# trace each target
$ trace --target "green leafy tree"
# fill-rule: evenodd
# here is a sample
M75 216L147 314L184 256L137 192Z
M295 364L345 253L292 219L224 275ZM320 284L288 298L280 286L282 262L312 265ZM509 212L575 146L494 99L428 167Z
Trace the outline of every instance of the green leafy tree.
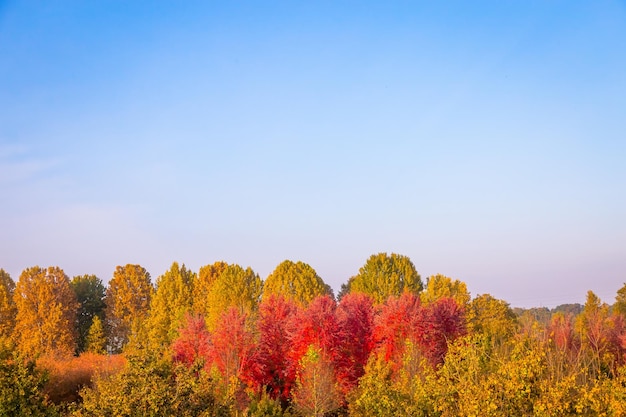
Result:
M17 311L16 305L13 298L15 289L15 284L8 273L2 269L0 269L0 341L7 340L9 339L14 328Z
M126 266L117 266L112 278L109 283L105 300L106 324L109 341L108 346L111 352L119 352L127 344L132 333L138 332L149 311L150 301L153 293L153 289L150 279L150 274L140 265L127 264Z
M295 263L289 260L286 260L279 264L276 268L267 278L263 284L263 300L272 295L279 295L292 301L305 308L315 297L323 295L332 295L332 290L318 275L314 269L309 265L300 261Z
M202 266L195 281L193 291L193 311L206 317L209 315L209 298L212 286L221 274L227 269L228 265L226 262L220 261L211 264Z
M14 298L17 309L16 324L14 333L19 349L28 356L34 356L40 354L57 352L74 353L76 345L76 333L75 324L77 305L76 298L69 281L63 270L57 267L50 267L46 269L35 266L23 271L15 288Z
M392 253L390 256L385 253L379 253L370 257L367 261L364 266L360 268L359 273L348 282L348 288L342 288L342 295L348 292L361 292L371 296L374 301L378 304L383 303L390 296L398 296L405 292L411 292L417 294L421 292L423 288L421 278L413 264L408 257Z
M192 298L193 286L196 276L183 265L174 262L169 270L157 279L156 290L152 298L149 316L146 323L149 345L152 349L161 350L167 346L178 334L178 330L184 317L192 308Z
M223 313L227 311L230 307L236 307L240 312L254 316L257 310L261 295L262 285L260 278L250 267L243 269L240 265L233 264L226 267L213 284L207 298L208 302L208 314L206 318L207 328L210 330L214 330L218 321Z
M445 275L437 274L427 278L426 289L421 293L420 297L423 304L430 304L442 298L452 298L461 306L467 306L471 297L464 282L457 280L453 280Z
M78 304L77 319L78 341L78 351L81 352L85 350L86 346L86 338L95 316L99 317L100 321L104 319L104 314L105 304L104 300L105 296L105 288L100 279L94 275L83 275L74 277L71 282L72 289L74 290Z
M96 314L93 319L85 341L85 351L97 354L106 354L106 337L104 332L104 328L100 319Z

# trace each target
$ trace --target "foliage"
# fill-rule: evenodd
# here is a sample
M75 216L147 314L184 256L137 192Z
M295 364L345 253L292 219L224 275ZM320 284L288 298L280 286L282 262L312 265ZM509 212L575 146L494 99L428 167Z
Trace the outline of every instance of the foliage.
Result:
M341 292L361 292L371 296L375 303L379 304L385 302L389 296L398 296L405 292L418 293L422 291L423 287L422 281L413 264L408 257L392 253L390 256L385 253L379 253L370 257L366 262L364 266L360 268L359 273L349 281L349 288Z
M256 313L260 299L262 287L261 281L258 275L250 268L243 269L241 266L232 264L226 267L211 286L207 299L208 309L208 314L205 318L209 330L215 329L220 318L230 307L235 307L242 313L252 315Z
M44 394L55 404L63 404L78 401L79 397L79 391L85 387L91 386L93 380L96 375L102 377L114 374L120 371L125 366L125 359L119 355L105 355L90 353L84 353L78 357L72 356L46 356L40 357L37 361L37 367L45 371L48 377L43 390Z
M69 279L59 267L50 267L46 269L36 266L23 271L15 289L14 298L17 309L16 322L14 333L20 351L28 356L33 357L43 353L62 352L73 353L76 346L76 334L75 323L77 304L75 295L70 285Z
M105 294L105 288L100 279L94 275L83 275L81 276L76 276L71 280L71 285L76 297L78 303L77 318L77 329L78 333L77 346L78 353L86 350L86 340L95 316L104 321L104 314L105 304L104 300Z
M91 326L86 337L85 344L85 351L96 354L106 354L106 338L103 327L102 322L97 314L93 319Z
M332 289L319 277L314 269L309 265L300 261L295 263L289 260L286 260L279 264L276 268L267 278L263 284L263 299L271 295L280 295L288 299L293 301L302 307L306 307L315 297L323 295L332 295Z
M319 348L311 344L306 353L300 361L300 368L293 396L294 408L303 415L314 417L320 417L334 410L337 410L341 405L341 396L339 388L335 382L334 369L332 363L324 352Z
M139 265L128 264L124 266L117 266L108 287L105 300L106 304L106 326L109 340L108 349L112 352L120 352L128 342L132 332L137 332L148 313L153 290L149 273Z
M359 384L358 388L349 404L350 415L357 417L381 417L405 415L410 398L396 386L392 377L394 373L392 369L391 363L387 361L382 353L371 356L365 369L365 373Z
M43 388L47 380L46 374L35 367L35 362L22 357L15 351L11 352L3 348L0 352L0 416L57 416L56 408L51 404L43 392Z
M295 317L299 316L299 309L295 303L280 296L271 295L263 299L259 307L259 316L257 324L258 334L258 340L254 354L251 370L251 377L254 388L258 391L266 391L270 398L279 400L286 403L290 396L290 392L295 380L295 371L290 365L289 356L292 349L292 343L289 325Z
M425 290L420 294L421 302L424 304L429 304L443 298L453 298L459 306L467 306L471 297L464 282L457 280L453 280L450 278L440 274L436 274L427 278L427 284Z
M209 296L213 285L222 273L227 269L228 265L226 262L218 261L213 264L202 266L199 271L197 278L194 283L192 304L194 312L203 316L203 317L207 317L209 313Z
M478 296L471 301L467 311L468 327L470 332L484 335L488 341L495 344L502 343L515 334L518 325L517 318L507 303L504 301L496 299L488 294L484 294Z
M160 352L164 350L176 336L182 320L192 307L192 297L193 285L196 277L194 273L186 269L185 265L180 266L175 261L169 270L158 278L154 295L151 299L150 310L145 324L147 328L148 342L150 348Z
M84 401L74 415L78 417L99 416L139 417L148 416L208 416L227 415L215 401L212 392L212 383L208 375L201 369L188 368L184 366L174 366L169 362L155 359L152 355L130 357L126 366L121 372L105 377L96 378L93 388L87 388L80 392Z
M343 297L337 307L336 314L339 331L339 335L336 374L339 385L346 396L353 390L364 373L366 364L373 346L372 334L374 325L374 313L373 302L368 295L357 293L352 293Z
M190 366L199 362L203 364L209 354L210 346L210 335L206 328L204 318L200 315L193 315L187 314L184 321L184 326L179 329L179 336L172 342L173 360L177 363L181 363Z
M0 340L5 340L10 338L14 328L17 311L14 299L15 283L7 272L0 268Z

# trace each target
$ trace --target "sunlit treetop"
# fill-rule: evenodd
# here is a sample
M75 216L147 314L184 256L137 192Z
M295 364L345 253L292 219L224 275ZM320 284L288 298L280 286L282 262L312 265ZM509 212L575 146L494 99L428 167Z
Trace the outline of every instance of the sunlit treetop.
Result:
M316 297L322 295L332 295L332 290L319 276L313 268L309 265L300 261L295 263L289 260L285 260L268 276L263 285L263 300L271 295L280 295L297 303L301 306L306 306Z
M370 257L357 275L351 278L346 287L342 288L342 295L348 292L361 292L371 296L374 301L379 304L385 302L389 296L398 296L405 292L417 294L421 292L423 288L423 284L421 278L411 260L406 256L395 254L379 253Z

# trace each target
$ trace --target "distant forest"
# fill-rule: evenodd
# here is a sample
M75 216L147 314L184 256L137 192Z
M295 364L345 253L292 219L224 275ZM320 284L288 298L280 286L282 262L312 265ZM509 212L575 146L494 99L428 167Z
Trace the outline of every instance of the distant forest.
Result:
M336 295L309 264L285 260L264 281L250 268L219 262L201 267L197 274L176 262L154 281L142 265L117 266L107 286L95 275L68 277L60 267L32 267L24 270L17 281L0 268L0 416L397 416L626 416L626 284L617 292L614 304L606 304L589 290L585 304L566 304L553 308L512 309L506 301L484 294L471 298L465 283L443 275L434 275L422 280L411 260L400 254L374 253Z

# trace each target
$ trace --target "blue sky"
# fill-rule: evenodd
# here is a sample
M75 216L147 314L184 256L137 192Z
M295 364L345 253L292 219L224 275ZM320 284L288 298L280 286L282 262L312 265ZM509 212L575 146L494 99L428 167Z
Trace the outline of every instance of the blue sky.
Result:
M70 276L92 272L107 282L117 264L140 263L156 278L175 260L195 269L219 259L251 267L264 278L285 258L309 263L336 291L374 252L395 252L410 256L423 278L438 272L466 282L472 295L489 293L516 306L548 306L583 301L589 289L610 303L626 279L626 4L620 1L368 2L36 2L7 1L0 3L0 262L16 281L25 267L59 265Z

